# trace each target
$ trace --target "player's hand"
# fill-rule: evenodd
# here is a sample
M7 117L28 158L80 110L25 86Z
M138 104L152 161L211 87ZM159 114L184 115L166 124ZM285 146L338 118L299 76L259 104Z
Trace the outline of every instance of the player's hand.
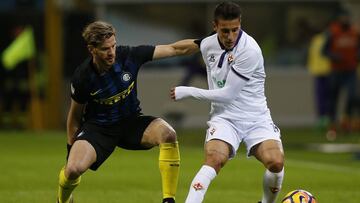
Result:
M175 101L176 99L175 91L175 87L173 87L172 89L171 87L170 94L171 99Z
M193 87L182 86L179 86L171 88L170 94L171 100L172 98L175 102L176 101L186 98L190 96L189 92Z

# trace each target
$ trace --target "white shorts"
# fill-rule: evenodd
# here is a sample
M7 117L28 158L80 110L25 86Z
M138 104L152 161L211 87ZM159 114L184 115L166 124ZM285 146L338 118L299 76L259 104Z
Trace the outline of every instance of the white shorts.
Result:
M217 117L214 117L209 121L207 123L209 127L206 132L206 142L215 139L221 140L231 145L232 147L232 152L230 158L234 157L241 143L244 142L246 146L247 150L247 156L251 156L250 151L252 147L266 140L276 140L281 142L280 136L280 130L273 122L271 118L266 119L258 121L235 121Z

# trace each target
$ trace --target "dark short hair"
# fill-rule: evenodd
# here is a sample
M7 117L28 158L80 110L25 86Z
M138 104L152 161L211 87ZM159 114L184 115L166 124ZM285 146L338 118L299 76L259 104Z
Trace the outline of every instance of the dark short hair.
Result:
M230 1L225 1L227 2L223 2L217 5L214 12L214 21L217 22L217 20L221 19L224 20L233 20L238 18L240 21L241 17L241 10L239 5L235 3Z
M91 23L85 27L83 32L82 35L82 36L85 41L87 45L91 45L96 47L102 43L104 42L104 40L109 38L114 35L115 35L116 32L114 27L110 24L102 21L96 21L92 23Z

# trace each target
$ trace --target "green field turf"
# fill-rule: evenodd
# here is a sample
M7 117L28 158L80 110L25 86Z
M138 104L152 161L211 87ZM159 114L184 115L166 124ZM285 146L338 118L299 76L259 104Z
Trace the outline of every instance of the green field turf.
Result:
M8 132L2 131L0 135L0 203L44 203L55 202L59 169L64 165L66 152L65 137L65 132L46 132L42 133ZM310 130L283 130L282 134L286 153L286 173L280 197L291 190L301 188L312 192L317 198L319 203L360 203L360 160L355 159L354 153L341 153L329 154L313 151L305 150L306 143L321 143L326 141L322 135ZM158 148L148 151L129 151L118 149L103 165L97 172L90 171L83 175L81 184L76 190L74 194L77 203L161 203L161 196L160 175L158 169ZM254 203L260 200L263 168L254 158L246 159L243 145L236 158L231 160L212 183L205 199L204 203ZM203 159L202 142L204 131L194 130L178 131L181 153L181 171L178 190L177 202L184 202L190 182L201 165ZM339 138L335 143L360 143L360 135L350 135Z

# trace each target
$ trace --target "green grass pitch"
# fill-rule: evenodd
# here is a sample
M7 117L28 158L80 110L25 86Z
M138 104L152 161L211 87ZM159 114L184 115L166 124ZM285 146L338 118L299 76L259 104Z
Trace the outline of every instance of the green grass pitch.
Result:
M48 132L38 133L1 131L0 136L0 203L42 203L55 202L57 189L58 173L65 161L66 150L65 139L65 132ZM311 130L291 130L282 131L286 156L285 177L282 190L277 202L288 192L295 189L305 189L314 194L320 203L360 203L360 160L356 160L354 153L337 153L327 154L315 151L306 150L305 143L314 143L327 142L321 134ZM84 174L80 186L75 190L74 195L76 202L97 203L113 203L117 202L128 203L161 203L161 190L160 175L158 169L158 147L148 151L128 151L119 149L95 172L89 171ZM205 199L204 203L254 203L261 199L262 190L262 177L264 169L261 164L253 158L247 159L245 155L244 146L241 146L237 156L231 160L212 183ZM202 163L203 157L202 142L204 135L204 130L184 130L178 132L181 154L181 170L177 195L177 202L184 202L190 182ZM335 142L360 143L360 134L341 137Z

